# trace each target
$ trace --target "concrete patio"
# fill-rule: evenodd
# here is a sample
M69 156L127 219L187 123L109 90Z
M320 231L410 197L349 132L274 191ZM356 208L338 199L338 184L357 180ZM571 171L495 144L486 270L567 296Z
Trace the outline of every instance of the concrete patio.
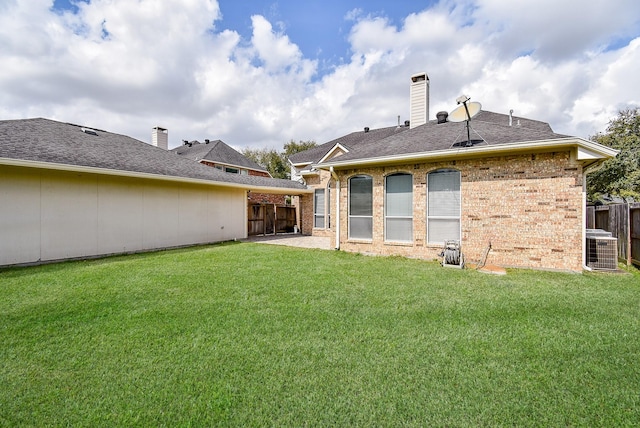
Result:
M251 236L244 241L249 242L253 242L267 244L288 246L306 248L314 248L327 250L332 249L330 242L330 238L324 237L309 236L298 234L279 234L277 235L263 235Z

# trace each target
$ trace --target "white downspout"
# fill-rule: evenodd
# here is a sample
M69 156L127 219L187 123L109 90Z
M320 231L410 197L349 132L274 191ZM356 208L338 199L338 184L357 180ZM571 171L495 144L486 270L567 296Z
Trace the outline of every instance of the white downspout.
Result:
M330 167L330 172L336 183L336 219L335 228L336 232L335 243L335 249L338 250L340 249L340 222L341 224L340 217L340 181L337 175L334 170L333 166Z

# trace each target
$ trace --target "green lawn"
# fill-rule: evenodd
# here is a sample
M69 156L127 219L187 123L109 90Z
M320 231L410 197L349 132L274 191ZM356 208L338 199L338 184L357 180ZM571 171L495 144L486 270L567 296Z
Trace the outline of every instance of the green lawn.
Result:
M585 426L633 426L640 422L640 274L569 274L514 270L503 276L491 276L473 271L442 268L436 263L398 258L369 257L340 252L288 248L261 244L237 243L97 260L0 270L0 426Z

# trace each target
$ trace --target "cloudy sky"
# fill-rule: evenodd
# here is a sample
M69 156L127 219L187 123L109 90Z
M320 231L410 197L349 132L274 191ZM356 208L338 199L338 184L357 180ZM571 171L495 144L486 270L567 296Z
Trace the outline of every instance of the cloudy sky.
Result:
M321 143L356 130L394 125L409 118L409 76L425 70L429 76L431 92L430 119L440 110L452 111L457 97L464 93L488 110L548 121L556 132L585 137L601 132L620 109L640 105L640 2L636 0L385 0L273 0L0 0L0 119L43 117L125 134L149 142L152 126L168 127L170 148L186 140L220 139L237 148L281 148L288 140L314 140Z

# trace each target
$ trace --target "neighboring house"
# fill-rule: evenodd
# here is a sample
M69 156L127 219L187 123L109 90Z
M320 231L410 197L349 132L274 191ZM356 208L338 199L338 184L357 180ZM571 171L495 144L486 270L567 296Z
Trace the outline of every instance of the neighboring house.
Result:
M194 162L166 150L166 132L153 137L154 146L126 136L86 127L44 119L33 119L0 121L0 265L20 264L150 250L245 238L247 234L247 192L299 195L309 191L303 185L291 181L258 176L226 173Z
M205 139L204 144L197 141L183 141L183 145L179 147L169 150L172 152L199 162L208 166L211 166L228 173L268 177L271 177L268 171L252 160L246 157L220 140L213 140Z
M548 123L481 110L470 122L470 140L467 136L466 123L447 121L448 112L439 112L436 120L428 120L429 81L425 72L412 76L410 86L411 121L400 126L355 132L290 157L293 179L301 179L315 191L313 195L305 194L298 199L302 214L301 229L304 234L330 236L336 248L369 254L396 255L429 259L437 258L445 240L459 240L467 261L478 261L490 245L489 263L510 267L581 271L584 265L586 186L586 175L603 161L616 155L617 151L591 141L554 133Z
M271 174L264 168L252 160L246 157L220 140L213 140L205 139L204 144L197 141L184 141L182 146L170 150L177 154L228 173L256 176L271 177ZM265 203L279 205L286 205L286 195L259 193L251 192L248 197L249 204L256 203Z

